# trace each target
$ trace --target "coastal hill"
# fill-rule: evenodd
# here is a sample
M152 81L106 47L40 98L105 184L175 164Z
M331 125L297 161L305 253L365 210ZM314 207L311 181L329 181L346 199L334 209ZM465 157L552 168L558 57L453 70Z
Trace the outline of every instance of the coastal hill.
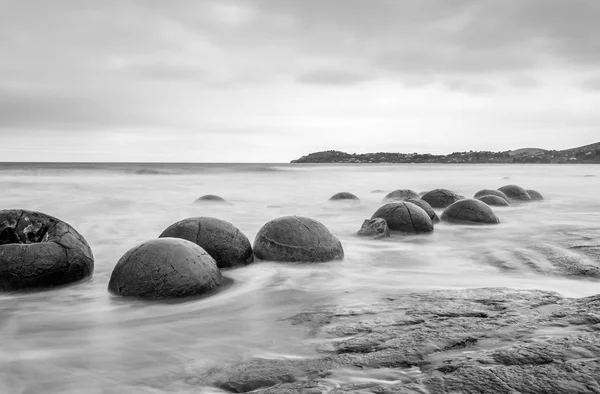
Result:
M413 153L397 153L383 152L359 154L353 153L352 154L333 150L312 153L295 160L290 163L561 163L571 163L600 164L600 142L588 145L559 151L534 148L525 148L509 151L494 152L486 151L455 152L447 155L440 155Z

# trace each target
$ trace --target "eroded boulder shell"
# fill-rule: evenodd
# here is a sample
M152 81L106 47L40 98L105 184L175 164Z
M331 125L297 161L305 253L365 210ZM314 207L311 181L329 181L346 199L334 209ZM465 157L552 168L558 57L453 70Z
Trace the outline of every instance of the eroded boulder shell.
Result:
M458 201L464 198L463 197L449 190L445 189L435 189L428 192L421 197L421 199L427 202L431 207L436 208L445 208Z
M200 246L214 258L219 268L229 268L246 265L252 263L254 259L252 248L248 239L239 229L229 222L213 217L193 217L182 220L171 225L160 234L159 238L169 237L185 239L194 243Z
M496 195L486 195L476 198L479 200L485 203L490 206L510 206L509 202L505 199Z
M383 202L402 201L406 200L410 198L416 199L420 199L420 196L414 191L410 189L398 189L394 191L389 193L384 197Z
M473 196L473 198L478 199L483 196L491 195L500 197L506 200L507 201L509 200L508 196L501 191L492 189L483 189L479 191Z
M363 236L371 236L376 239L390 236L390 231L387 224L386 220L381 218L377 218L373 219L365 219L360 229L357 233L358 235Z
M500 221L491 208L484 202L474 199L466 199L455 202L442 213L441 220L446 222L464 224L498 224Z
M320 222L306 217L296 216L285 216L270 221L261 228L256 236L253 249L256 257L262 260L289 262L324 262L344 258L344 252L340 240L334 235Z
M380 218L386 220L388 226L390 230L408 233L428 233L433 231L433 224L431 219L425 211L416 205L409 202L392 202L381 207L373 214L371 219Z
M539 201L544 200L544 197L540 193L536 191L531 189L527 189L526 191L530 196L532 201Z
M434 223L438 223L440 220L438 216L429 203L421 199L415 199L411 198L404 201L408 202L413 203L425 211L428 215L432 221Z
M115 266L109 282L108 289L116 295L149 299L163 299L199 295L208 293L216 289L222 281L222 277L215 261L204 249L192 242L177 238L157 238L143 243L131 249L124 254Z
M341 201L356 202L360 202L360 199L355 195L351 193L347 192L339 192L341 193L337 193L330 198L329 201Z
M39 212L17 209L0 211L0 290L16 290L54 287L80 281L91 276L94 269L94 260L92 252L85 238L81 235L71 226L58 218Z
M218 204L226 204L227 202L226 200L219 196L217 195L209 194L200 197L194 201L194 203L201 204L209 204L213 203Z
M517 185L507 185L497 189L504 193L509 199L523 201L531 201L531 197L525 189Z

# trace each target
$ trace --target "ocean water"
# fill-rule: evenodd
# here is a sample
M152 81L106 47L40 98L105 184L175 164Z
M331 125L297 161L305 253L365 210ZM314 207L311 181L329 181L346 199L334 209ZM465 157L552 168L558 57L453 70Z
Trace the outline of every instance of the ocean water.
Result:
M88 241L95 255L94 279L75 286L37 293L0 293L0 393L211 393L219 390L199 387L193 378L212 367L250 357L312 357L316 351L306 343L307 331L284 320L297 313L321 306L357 307L391 294L436 289L499 286L553 290L567 296L577 297L600 293L600 281L543 274L514 257L520 252L542 244L560 252L563 260L571 255L586 259L568 246L600 244L600 166L586 165L309 165L265 164L0 164L0 209L19 208L42 211L72 224ZM345 260L311 265L261 262L224 273L234 284L210 297L182 303L158 303L118 299L106 291L112 267L127 250L146 240L154 238L173 222L192 216L214 216L234 223L252 242L261 225L284 214L307 216L321 221L343 241ZM370 191L410 188L419 192L442 186L470 197L481 188L495 188L512 183L538 190L546 197L546 201L493 209L502 220L498 226L480 227L437 225L433 234L376 240L355 236L363 221L379 208L384 194ZM205 194L219 194L233 204L224 206L193 205L194 199ZM327 202L329 196L346 190L362 198L358 206ZM536 257L538 266L551 265L541 253ZM600 264L591 257L588 264Z

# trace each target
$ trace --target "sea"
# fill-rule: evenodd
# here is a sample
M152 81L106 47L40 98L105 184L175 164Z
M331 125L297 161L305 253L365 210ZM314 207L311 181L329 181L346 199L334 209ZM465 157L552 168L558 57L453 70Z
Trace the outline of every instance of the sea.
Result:
M4 163L0 165L0 208L37 210L71 223L88 241L96 259L93 279L70 287L34 293L0 293L0 393L18 394L51 393L220 393L218 389L202 386L195 378L210 369L254 357L295 358L316 356L315 346L307 345L307 328L291 324L288 317L320 307L360 307L394 294L441 289L500 287L552 290L571 298L600 293L600 282L589 278L547 274L517 259L518 252L541 244L553 249L564 259L577 258L599 266L600 261L581 255L577 246L600 244L600 165L389 164L264 164ZM344 260L309 264L262 262L223 272L231 284L210 297L179 302L151 302L119 298L106 291L111 271L121 256L136 245L157 237L167 227L178 220L199 215L219 218L233 223L252 241L265 222L286 215L306 216L320 221L341 239L345 253ZM444 187L469 197L482 188L494 189L512 183L543 193L545 201L493 208L502 223L491 226L461 226L438 223L431 235L396 235L380 240L355 235L361 224L381 206L385 193L405 187L419 192ZM359 196L360 204L329 203L331 195L345 190ZM229 205L196 205L193 200L205 194L217 194L229 201ZM537 266L552 265L539 253Z

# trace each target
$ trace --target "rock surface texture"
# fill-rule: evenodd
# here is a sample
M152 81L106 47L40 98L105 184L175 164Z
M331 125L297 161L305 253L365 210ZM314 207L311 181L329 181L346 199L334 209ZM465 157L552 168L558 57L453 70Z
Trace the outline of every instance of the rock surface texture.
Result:
M168 237L185 239L194 243L200 246L214 258L219 268L230 268L249 264L254 261L254 257L251 245L248 239L239 229L229 222L220 219L209 217L195 217L182 220L171 225L160 234L160 238Z
M363 223L360 230L357 233L358 235L363 236L371 236L377 239L390 236L390 231L387 224L386 220L379 218L373 219L366 219Z
M345 201L356 202L360 202L360 199L355 195L351 193L347 192L339 192L341 193L337 193L330 198L329 201Z
M483 196L490 195L497 196L502 198L508 201L509 197L501 191L497 190L489 189L485 189L478 191L473 197L473 198L478 199Z
M457 202L448 207L443 213L440 220L447 222L461 224L498 224L500 221L491 208L485 203L479 200L473 199L465 199Z
M449 190L445 189L435 189L424 194L421 198L434 208L445 208L449 206L455 202L461 200L463 197Z
M38 212L14 209L16 210L0 210L0 290L16 290L54 287L79 281L91 276L94 269L94 260L92 252L86 240L70 225L54 217Z
M195 200L195 203L202 204L206 204L215 203L219 204L227 203L226 200L221 197L217 195L216 195L208 194L210 195L206 195L202 196Z
M490 206L510 206L508 200L503 198L496 195L484 195L476 198Z
M122 256L113 270L107 289L116 295L149 299L163 299L199 295L208 293L215 289L222 281L222 277L215 261L207 252L195 243L180 238L160 238L145 242L131 249Z
M529 189L525 191L530 195L531 199L535 201L539 201L544 200L544 198L541 193L531 189Z
M416 205L425 211L428 215L432 221L433 223L437 223L441 220L440 219L429 203L428 204L425 200L419 199L409 198L404 201L409 202Z
M526 190L521 187L517 185L507 185L497 189L509 197L509 199L521 201L531 201L532 199Z
M383 202L402 201L403 201L410 198L415 199L420 199L420 197L418 193L412 190L408 189L399 189L394 191L387 194L384 198Z
M373 214L371 219L381 218L385 220L390 230L408 233L430 233L434 229L432 221L428 214L422 209L416 205L409 202L392 202L381 207Z
M256 257L262 260L290 262L324 262L344 258L344 253L342 245L338 238L334 235L321 223L313 219L297 216L287 216L275 219L267 223L259 230L254 242L254 252Z

